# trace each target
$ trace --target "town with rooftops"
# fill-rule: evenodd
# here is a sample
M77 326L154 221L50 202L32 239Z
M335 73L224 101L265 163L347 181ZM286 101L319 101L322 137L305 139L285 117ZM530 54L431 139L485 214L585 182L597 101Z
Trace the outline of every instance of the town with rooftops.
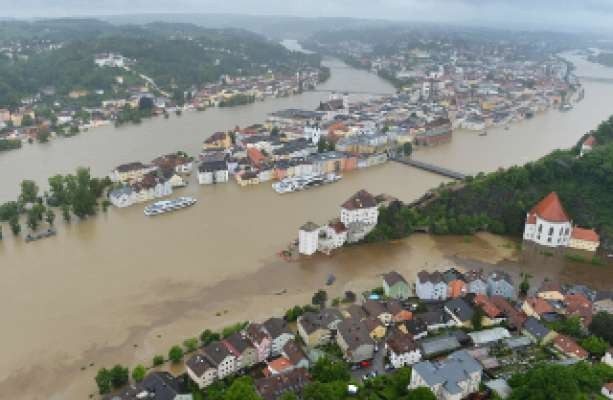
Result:
M346 291L344 296L329 300L323 288L313 295L312 304L289 308L286 313L261 321L246 321L226 328L221 332L206 331L180 354L174 361L182 363L184 372L176 376L162 371L150 372L143 380L107 397L111 400L154 399L192 400L201 394L204 399L215 398L216 393L225 393L247 376L259 398L270 400L300 399L304 393L331 379L345 381L340 399L402 398L398 397L378 397L377 386L400 381L410 393L425 391L438 400L483 399L507 399L512 391L509 381L533 368L553 368L560 366L579 371L587 364L612 379L613 349L608 343L613 333L610 329L613 312L613 290L596 290L580 284L564 284L547 278L537 283L526 273L519 280L502 270L465 269L447 264L434 270L421 270L414 276L404 276L395 270L380 274L380 286L361 293ZM300 227L297 242L299 257L314 257L318 252L331 256L347 243L358 243L376 226L381 205L396 201L384 195L375 196L361 189L340 205L340 215L324 225L308 222ZM551 192L531 208L526 215L523 239L524 245L556 252L572 251L595 252L599 246L599 236L592 228L575 226L556 192ZM597 389L602 398L613 398L612 381Z

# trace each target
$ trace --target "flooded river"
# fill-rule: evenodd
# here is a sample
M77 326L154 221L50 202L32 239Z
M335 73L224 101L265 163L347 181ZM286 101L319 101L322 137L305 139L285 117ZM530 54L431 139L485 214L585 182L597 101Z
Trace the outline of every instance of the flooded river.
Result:
M441 177L398 164L391 163L346 175L341 182L304 192L279 196L267 184L243 189L234 184L201 187L194 183L177 194L195 196L200 201L194 208L154 218L145 218L139 205L128 209L111 209L108 214L66 226L59 222L59 235L30 245L7 235L0 245L0 315L3 319L0 367L0 397L26 399L85 399L96 390L93 377L98 368L119 363L130 366L140 363L149 364L153 354L166 354L170 346L207 328L218 328L240 320L265 318L294 304L309 302L313 291L323 286L328 272L334 272L338 281L329 289L332 297L349 289L358 291L378 284L378 274L395 268L411 278L420 269L456 263L462 266L500 264L517 273L520 267L509 240L484 234L469 241L456 237L434 238L421 234L396 243L349 248L333 257L319 257L297 263L284 263L275 255L296 233L297 227L308 219L322 223L338 214L340 203L362 187L376 194L387 193L409 202L445 180ZM105 174L116 164L137 159L147 161L162 153L180 149L196 154L203 139L212 131L261 121L273 110L289 107L314 108L326 93L308 93L295 97L272 100L234 109L216 109L149 121L137 126L100 128L68 140L58 140L43 146L27 146L22 150L0 155L0 200L14 198L19 181L27 177L42 182L52 173L72 171L78 165L90 165L95 175ZM586 83L586 99L572 111L563 115L554 111L501 132L492 131L488 137L459 133L446 145L419 151L416 156L464 171L489 170L535 158L557 147L567 146L609 114L606 105L613 104L613 85L595 83L593 87ZM323 89L392 92L391 86L373 75L347 67L336 61L331 61L332 76ZM580 266L561 271L558 265L544 266L536 276L548 273L579 277ZM590 275L601 282L603 271Z

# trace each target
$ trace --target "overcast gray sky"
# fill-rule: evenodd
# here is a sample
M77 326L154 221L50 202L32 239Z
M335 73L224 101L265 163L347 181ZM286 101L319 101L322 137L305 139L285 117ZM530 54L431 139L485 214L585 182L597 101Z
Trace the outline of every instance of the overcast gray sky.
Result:
M478 25L517 26L528 28L565 28L574 30L578 28L592 31L613 30L613 0L214 0L19 0L0 0L0 16L27 17L49 17L106 14L149 13L223 13L277 15L289 15L311 17L347 17L429 21L438 22L465 22Z

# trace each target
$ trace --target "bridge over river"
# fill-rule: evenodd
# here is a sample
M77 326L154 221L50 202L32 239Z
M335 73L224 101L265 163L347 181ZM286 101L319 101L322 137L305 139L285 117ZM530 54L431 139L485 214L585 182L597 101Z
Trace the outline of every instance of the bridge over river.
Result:
M392 157L391 160L410 166L412 166L423 170L441 175L450 178L458 180L463 180L467 177L465 174L442 167L416 160L405 158Z

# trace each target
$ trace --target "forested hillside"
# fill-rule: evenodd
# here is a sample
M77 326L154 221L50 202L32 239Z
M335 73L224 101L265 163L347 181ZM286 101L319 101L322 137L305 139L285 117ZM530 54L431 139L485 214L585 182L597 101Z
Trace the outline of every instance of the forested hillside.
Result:
M426 227L434 234L467 234L483 230L521 237L527 211L552 190L558 193L565 207L576 225L595 228L600 233L603 247L611 249L613 245L613 116L591 132L598 142L593 151L579 158L580 146L588 134L583 137L573 149L555 151L537 161L488 174L481 174L475 177L470 177L463 183L441 187L433 191L433 200L424 202L421 206L412 207L395 204L382 211L379 224L367 239L373 241L391 239L408 235L418 227Z
M118 26L94 20L51 20L34 22L8 21L0 23L0 82L0 106L16 106L23 97L32 96L45 87L53 87L58 95L65 95L72 90L109 90L117 74L130 75L123 70L95 67L94 54L113 52L135 61L130 67L136 75L144 74L152 78L159 87L167 91L186 88L216 81L224 74L237 75L261 74L271 70L277 72L289 71L299 65L307 64L317 66L320 60L318 56L291 52L279 44L252 33L235 29L211 30L188 24L153 23L145 25L124 25Z

